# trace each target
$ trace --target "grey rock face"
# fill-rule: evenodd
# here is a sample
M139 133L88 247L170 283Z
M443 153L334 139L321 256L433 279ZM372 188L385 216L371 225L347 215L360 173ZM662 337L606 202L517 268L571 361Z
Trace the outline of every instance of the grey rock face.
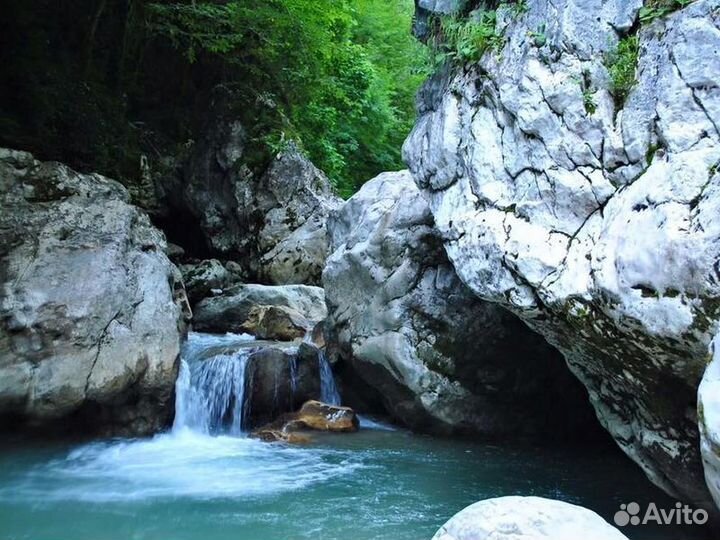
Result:
M244 214L260 213L263 217L258 233L258 251L261 255L258 264L258 273L264 281L277 284L299 283L318 284L328 253L326 223L329 213L340 206L341 200L333 194L328 180L325 175L295 149L291 148L279 155L269 167L256 189L256 198L252 207L241 209Z
M419 39L424 41L429 35L431 17L435 15L447 15L460 13L466 6L470 4L470 0L416 0L415 4L416 6L415 16L413 22L413 34Z
M376 389L386 408L399 421L415 428L439 432L475 433L490 436L520 437L559 432L593 425L592 414L582 387L572 377L560 355L506 310L481 300L462 284L446 257L427 204L407 171L383 174L365 184L328 223L333 250L323 275L328 309L328 350L340 357L339 372L350 371L368 385Z
M270 306L288 308L310 322L316 323L324 319L327 313L323 288L301 285L269 286L252 284L233 286L219 296L207 298L195 306L193 324L195 329L199 331L221 333L228 332L241 333L247 330L246 325L253 319L259 308Z
M185 164L174 173L157 178L166 205L171 209L164 221L170 227L184 221L200 228L196 231L189 225L177 233L190 243L192 233L200 236L202 256L210 255L241 262L250 280L274 284L318 284L327 253L327 245L325 223L328 213L340 204L340 199L333 194L329 179L291 144L276 157L262 174L253 173L247 165L246 147L247 135L241 124L230 114L232 97L218 91L203 136L192 146Z
M215 259L208 259L195 264L189 264L181 265L180 269L182 273L187 294L192 305L209 296L222 293L225 289L237 284L243 280L243 276L229 269L227 265L223 266L221 262Z
M601 423L654 482L673 495L702 504L709 502L700 462L695 397L708 345L716 326L720 288L720 196L718 112L720 108L720 35L717 0L701 0L639 29L640 49L637 82L623 107L618 109L611 94L606 55L635 21L642 2L602 2L598 0L528 0L528 12L516 19L500 14L498 25L508 40L501 54L487 54L477 66L470 66L428 86L421 100L421 116L403 151L417 184L424 190L451 262L461 278L478 296L509 308L561 350L575 373L586 386ZM527 34L544 24L547 42L540 47ZM585 110L590 97L596 107Z
M175 299L185 298L178 272L163 253L166 244L161 233L151 226L146 215L128 203L128 192L118 183L97 175L81 175L58 163L39 163L26 153L0 149L0 403L0 417L30 425L78 427L110 433L145 434L166 425L172 413L172 398L185 315Z

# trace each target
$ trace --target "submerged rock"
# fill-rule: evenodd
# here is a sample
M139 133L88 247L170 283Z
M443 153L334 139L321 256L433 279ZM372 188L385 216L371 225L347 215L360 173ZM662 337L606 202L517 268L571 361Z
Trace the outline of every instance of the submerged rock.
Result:
M165 426L170 419L180 341L184 331L185 316L189 314L179 273L164 254L164 236L151 225L146 215L128 203L128 193L119 183L94 174L79 174L58 163L39 163L28 153L0 150L0 379L0 417L23 426L57 427L122 434L147 434Z
M627 538L597 514L585 508L560 501L534 497L508 496L481 501L469 506L454 516L440 528L432 540L514 540L518 539L539 540L576 540L583 537L595 540L627 540Z
M318 431L343 433L356 432L359 428L359 420L356 414L351 408L332 405L312 400L303 404L299 411L285 415L271 423L253 431L250 436L269 442L280 441L294 443L305 443L311 440L308 431Z
M308 320L308 330L316 323L326 317L327 313L323 288L301 285L271 286L251 284L234 286L217 296L204 299L194 307L194 329L201 331L221 333L228 332L240 333L252 328L258 329L261 314L271 312L269 321L276 315L283 313L289 318L288 327L303 328ZM270 328L266 328L266 337L271 335ZM273 311L269 308L281 308Z
M334 253L329 258L323 277L329 311L326 327L329 351L339 358L338 369L349 388L345 395L364 393L363 407L370 401L381 401L394 418L409 426L426 431L472 433L493 437L562 436L581 438L595 429L593 414L581 385L572 377L561 356L508 311L477 298L457 277L444 251L427 204L407 171L383 174L365 184L328 223ZM350 392L362 387L368 391Z
M403 150L415 180L426 195L449 258L462 281L479 297L507 307L559 349L588 391L598 417L623 450L643 468L651 480L672 495L702 505L711 501L702 474L695 407L697 385L704 370L707 346L717 327L720 289L720 193L718 112L720 108L720 65L714 60L720 47L720 32L716 1L699 0L650 24L637 23L642 1L594 3L585 0L527 1L527 12L515 18L501 7L497 27L507 41L501 53L486 54L479 63L428 84L420 100L421 115ZM638 77L624 103L614 96L608 67L620 37L630 31L639 37ZM545 40L527 39L541 27Z

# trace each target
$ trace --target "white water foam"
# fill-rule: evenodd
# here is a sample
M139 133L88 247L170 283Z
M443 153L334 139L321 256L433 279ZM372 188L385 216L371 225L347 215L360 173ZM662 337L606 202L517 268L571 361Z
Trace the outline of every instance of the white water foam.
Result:
M352 473L362 465L357 456L326 448L296 447L268 444L241 436L245 387L246 349L237 349L238 343L253 339L245 335L216 336L191 333L182 353L181 368L176 387L176 418L172 431L146 440L115 441L87 444L72 451L63 459L51 461L33 470L20 484L0 488L0 500L72 500L90 503L185 498L199 499L248 498L302 489L309 485Z

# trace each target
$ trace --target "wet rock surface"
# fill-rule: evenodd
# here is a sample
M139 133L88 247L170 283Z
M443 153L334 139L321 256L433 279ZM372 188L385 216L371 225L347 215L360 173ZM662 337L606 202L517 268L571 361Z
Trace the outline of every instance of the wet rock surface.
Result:
M251 437L257 438L267 442L305 443L312 441L312 431L343 433L356 432L359 428L359 420L352 408L332 405L318 401L312 400L303 404L299 411L285 415L273 422L255 430L251 433Z

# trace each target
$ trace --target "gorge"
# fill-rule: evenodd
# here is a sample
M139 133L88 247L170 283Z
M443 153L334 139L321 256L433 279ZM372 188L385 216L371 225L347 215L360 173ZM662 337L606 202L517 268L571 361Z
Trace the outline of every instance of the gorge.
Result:
M9 9L1 57L7 60L0 103L0 232L0 536L4 538L241 539L447 540L541 538L712 539L720 529L720 337L720 0L418 0L412 2L276 0L260 7L248 2L138 2L86 0L71 23L44 0ZM650 506L702 511L704 522L640 523ZM51 98L23 92L34 85L57 93L78 112L72 124ZM409 100L421 79L413 118ZM47 67L46 88L36 78Z

